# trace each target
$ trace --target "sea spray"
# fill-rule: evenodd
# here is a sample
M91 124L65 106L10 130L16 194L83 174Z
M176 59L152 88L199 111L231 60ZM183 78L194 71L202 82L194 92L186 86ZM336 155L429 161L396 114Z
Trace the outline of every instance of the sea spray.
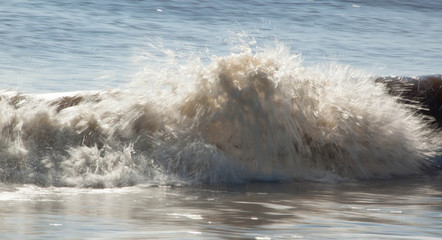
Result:
M374 84L371 78L358 71L344 66L336 65L306 69L301 66L298 57L289 54L287 49L281 48L271 51L266 51L254 54L241 54L220 58L207 68L208 72L200 73L202 82L198 86L195 92L181 108L183 115L193 119L192 126L196 126L192 132L196 132L236 162L245 164L248 171L252 176L283 176L287 178L306 177L318 170L335 173L340 176L347 176L359 178L384 177L419 173L428 152L425 148L425 127L408 111L391 97L387 95L382 87Z
M206 65L195 59L186 65L164 66L158 69L146 68L129 88L102 91L36 95L5 91L1 93L0 181L4 182L31 183L45 186L114 187L144 183L163 184L240 183L254 180L265 181L289 181L297 179L324 180L335 178L365 179L422 174L429 160L440 147L432 139L424 122L414 112L399 103L368 75L346 66L332 64L307 68L303 66L299 55L293 55L281 44L276 48L232 54L225 57L215 57Z

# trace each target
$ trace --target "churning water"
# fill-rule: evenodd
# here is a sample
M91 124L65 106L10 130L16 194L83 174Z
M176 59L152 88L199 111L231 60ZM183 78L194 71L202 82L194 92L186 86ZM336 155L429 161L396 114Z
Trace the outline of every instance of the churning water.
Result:
M426 106L404 104L400 96L391 96L384 85L374 80L383 75L430 75L439 80L442 46L439 40L442 29L442 4L436 2L352 1L235 2L127 1L115 4L104 1L86 1L67 3L63 1L10 1L1 8L0 111L0 200L5 207L0 213L0 237L8 239L39 238L71 239L98 238L142 239L147 238L212 239L375 238L436 238L440 237L442 193L440 186L441 132L419 111ZM436 88L433 94L435 104L442 104Z

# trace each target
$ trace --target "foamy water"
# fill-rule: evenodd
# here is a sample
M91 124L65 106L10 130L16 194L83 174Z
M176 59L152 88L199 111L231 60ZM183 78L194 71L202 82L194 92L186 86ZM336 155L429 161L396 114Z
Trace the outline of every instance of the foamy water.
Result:
M3 182L32 183L40 185L110 187L149 183L169 184L177 181L187 183L240 183L254 180L289 181L296 179L324 180L335 179L360 179L422 174L440 147L423 120L387 93L383 85L377 85L371 77L357 70L336 64L304 69L298 56L282 46L254 53L249 51L224 57L214 57L209 66L196 62L174 68L182 70L158 78L147 70L139 76L138 83L149 87L147 92L143 88L49 95L29 95L5 91L2 96L3 162ZM153 88L152 81L157 82L158 88Z
M439 239L441 230L441 143L440 86L442 6L438 1L289 1L225 1L211 2L167 1L18 1L4 2L0 10L0 184L0 239L7 239L314 239Z

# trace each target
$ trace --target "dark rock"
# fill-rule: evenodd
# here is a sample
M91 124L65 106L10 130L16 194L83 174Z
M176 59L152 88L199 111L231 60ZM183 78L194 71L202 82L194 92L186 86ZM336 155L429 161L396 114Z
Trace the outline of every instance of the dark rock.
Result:
M377 77L375 81L385 84L390 94L399 97L399 102L406 104L410 107L416 109L418 113L424 114L432 124L442 129L442 77L441 73L436 75L433 75L417 77L396 77L392 76L382 77Z

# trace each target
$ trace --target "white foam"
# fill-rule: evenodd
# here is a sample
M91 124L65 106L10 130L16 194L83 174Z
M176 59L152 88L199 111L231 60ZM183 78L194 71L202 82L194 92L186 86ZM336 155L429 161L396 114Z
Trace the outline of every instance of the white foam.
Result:
M214 57L208 66L195 59L182 67L173 61L162 69L145 68L134 82L135 89L43 94L37 95L3 91L0 97L2 137L0 141L0 168L3 172L1 181L45 185L91 187L109 187L128 186L141 183L160 184L240 183L250 181L290 181L296 179L339 181L349 178L373 178L400 175L420 174L425 162L440 146L430 139L425 125L414 113L399 104L365 73L337 64L304 68L299 55L293 55L281 44L274 48L256 52L250 50L224 57Z

